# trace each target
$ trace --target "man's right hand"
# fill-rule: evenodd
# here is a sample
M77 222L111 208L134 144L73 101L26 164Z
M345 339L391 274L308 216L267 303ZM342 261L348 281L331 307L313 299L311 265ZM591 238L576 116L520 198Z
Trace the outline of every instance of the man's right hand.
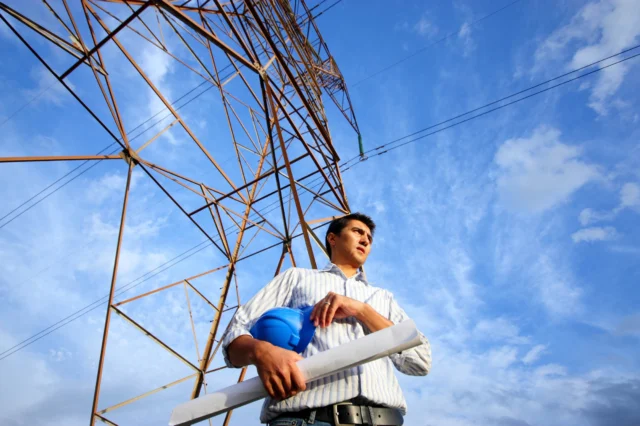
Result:
M261 341L255 348L255 356L254 363L256 367L260 378L265 388L270 396L275 399L283 400L305 390L306 386L303 376L296 363L303 358L295 352L278 347L266 342Z

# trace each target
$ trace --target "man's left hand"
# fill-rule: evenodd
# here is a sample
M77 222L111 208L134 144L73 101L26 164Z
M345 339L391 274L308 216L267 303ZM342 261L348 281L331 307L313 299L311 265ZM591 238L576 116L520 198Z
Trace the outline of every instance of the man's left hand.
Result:
M315 326L327 327L332 323L334 319L342 319L350 317L354 317L358 318L362 313L365 307L365 303L331 292L315 305L310 318L314 323Z

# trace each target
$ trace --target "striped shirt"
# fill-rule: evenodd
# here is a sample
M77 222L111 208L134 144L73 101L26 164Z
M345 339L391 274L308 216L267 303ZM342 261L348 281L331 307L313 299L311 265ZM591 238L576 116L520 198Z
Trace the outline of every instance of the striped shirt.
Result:
M288 307L295 308L315 305L331 291L366 303L395 324L408 320L407 315L397 303L389 291L370 285L362 271L349 279L336 265L330 264L322 270L292 268L277 276L249 301L237 310L224 335L222 346L225 361L228 367L234 367L228 359L227 346L239 336L250 335L249 329L266 310L276 307ZM406 402L392 367L408 375L427 375L431 366L431 351L429 341L420 333L423 345L308 383L305 391L282 401L266 398L259 418L263 424L284 413L326 406L356 398L377 405L397 408L406 414ZM305 358L364 336L369 333L358 320L353 317L335 321L327 328L317 328L314 338L302 354Z

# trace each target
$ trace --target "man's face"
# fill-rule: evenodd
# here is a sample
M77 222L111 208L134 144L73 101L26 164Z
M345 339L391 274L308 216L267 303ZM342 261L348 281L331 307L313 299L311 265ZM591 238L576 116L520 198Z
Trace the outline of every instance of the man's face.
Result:
M372 238L371 231L363 222L356 220L350 220L346 226L339 235L329 234L328 239L332 249L332 260L335 262L345 262L359 267L364 264L371 250Z

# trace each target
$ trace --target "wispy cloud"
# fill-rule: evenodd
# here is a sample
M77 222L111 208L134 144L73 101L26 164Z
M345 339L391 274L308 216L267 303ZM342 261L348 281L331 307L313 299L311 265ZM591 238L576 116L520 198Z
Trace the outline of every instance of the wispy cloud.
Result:
M536 213L550 209L568 200L573 193L592 180L597 179L600 175L597 167L582 160L580 147L562 143L560 131L554 128L538 127L530 137L510 139L500 146L495 156L495 161L499 169L497 180L498 189L504 202L513 208Z
M153 46L149 45L142 50L140 57L140 66L144 71L155 86L170 103L174 98L169 81L169 77L174 70L176 61L163 51ZM158 111L164 111L166 108L161 99L155 94L151 88L147 88L147 100L148 98L146 110L142 117L154 116ZM172 130L164 132L162 138L167 140L170 144L175 145L180 144L180 140L175 136ZM161 116L165 116L164 112Z
M582 290L576 283L572 272L568 270L567 265L560 265L548 254L540 254L536 262L531 267L530 275L532 281L537 289L540 300L550 314L555 317L564 317L578 314L583 309L582 300Z
M626 209L640 211L640 185L633 182L629 182L624 184L620 190L619 197L620 200L618 205L614 208L610 210L600 211L590 208L586 208L581 211L578 218L581 225L585 226L599 222L610 221L616 218L620 213Z
M577 231L571 235L572 240L576 243L586 242L603 241L612 240L618 238L618 233L614 227L589 227Z
M605 0L588 3L573 16L570 23L553 32L536 50L536 63L534 69L539 70L556 60L567 61L566 68L577 68L611 55L634 45L640 36L640 10L634 0ZM613 106L621 106L625 103L615 102L614 98L632 66L625 64L620 64L600 72L596 83L591 87L589 106L600 115L606 115Z
M521 360L525 364L531 364L537 361L547 349L547 346L539 344L530 349Z
M502 341L511 344L526 344L530 342L530 337L521 336L519 327L504 317L499 317L492 319L484 319L478 322L474 328L473 333L476 337L485 341Z
M640 207L640 186L636 183L626 183L621 190L620 196L621 200L620 207L625 208L636 208Z
M422 16L413 26L413 31L419 35L424 37L431 38L438 34L438 27L430 20L426 16Z
M472 30L471 26L469 22L465 22L460 28L458 34L458 38L461 42L463 46L463 55L468 56L472 53L475 48L475 43L472 37Z

